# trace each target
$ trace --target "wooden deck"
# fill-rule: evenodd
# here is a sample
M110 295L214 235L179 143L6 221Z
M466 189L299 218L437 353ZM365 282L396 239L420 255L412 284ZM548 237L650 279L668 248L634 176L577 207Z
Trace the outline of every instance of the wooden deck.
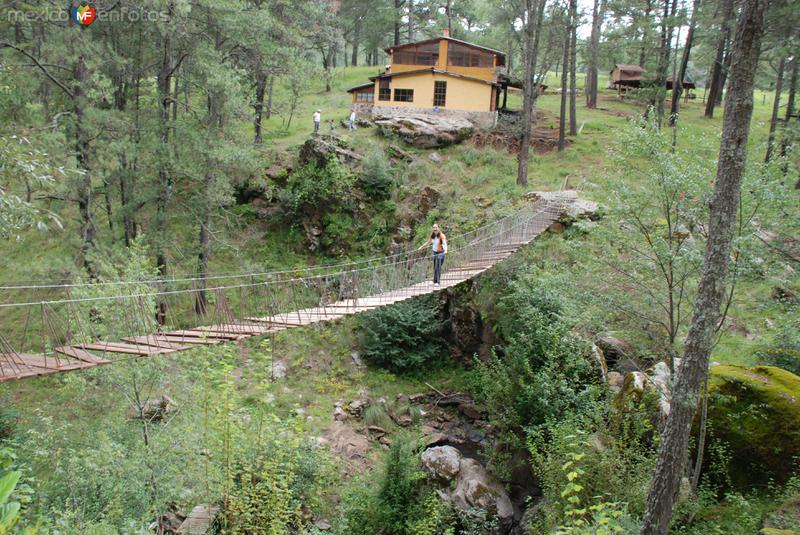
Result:
M146 357L163 355L191 349L198 346L224 343L339 319L343 317L373 310L422 295L436 293L475 277L515 253L521 247L532 241L556 219L558 213L554 212L531 223L521 237L518 232L502 240L492 237L491 245L474 257L464 261L443 272L440 288L428 281L386 292L354 299L346 299L315 307L266 316L255 316L188 329L167 331L141 336L124 336L118 341L102 341L58 347L49 356L14 353L0 354L0 381L4 381L90 368L110 363L109 356Z

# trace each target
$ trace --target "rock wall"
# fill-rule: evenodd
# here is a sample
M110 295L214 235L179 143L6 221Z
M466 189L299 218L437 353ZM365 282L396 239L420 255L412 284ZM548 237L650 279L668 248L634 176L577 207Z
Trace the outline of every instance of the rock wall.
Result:
M482 112L442 109L438 111L434 111L430 108L401 107L387 106L372 106L371 113L373 118L403 117L411 115L427 115L451 118L463 118L469 121L478 128L491 128L497 123L497 112Z

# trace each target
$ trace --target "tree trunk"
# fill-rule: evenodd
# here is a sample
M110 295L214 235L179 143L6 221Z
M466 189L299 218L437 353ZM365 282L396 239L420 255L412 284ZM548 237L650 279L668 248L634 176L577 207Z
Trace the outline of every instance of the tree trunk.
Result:
M642 40L639 58L639 67L645 68L647 56L647 49L649 45L651 26L651 22L650 20L653 7L652 4L652 0L646 0L645 5L644 20L642 32ZM668 0L663 1L668 2Z
M270 75L269 78L268 93L267 100L267 104L265 112L265 119L269 120L271 117L273 105L274 84L275 80L275 75Z
M798 80L798 68L800 64L796 55L791 62L791 71L788 95L785 117L783 123L783 133L781 141L781 157L785 157L790 143L790 137L788 134L788 129L790 120L795 113L795 103ZM789 170L787 168L785 172Z
M664 103L666 96L666 83L671 51L671 44L674 27L673 24L673 18L677 9L677 0L665 0L661 24L661 34L657 70L655 80L655 96L650 105L655 105L656 111L656 120L659 127L661 126L664 114Z
M571 2L570 20L571 18L570 43L570 59L569 66L570 86L569 103L570 113L569 132L571 136L577 135L576 101L577 97L576 65L577 59L577 27L578 23L577 6L577 0Z
M267 83L267 75L262 72L257 75L255 90L255 106L254 127L255 131L254 142L256 144L261 144L263 140L262 137L262 120L265 94Z
M164 279L167 275L168 268L166 254L167 231L166 226L166 214L172 191L172 175L170 165L171 152L170 143L170 102L172 73L174 68L173 46L170 30L166 29L163 38L163 52L161 65L157 77L157 84L159 111L159 136L160 142L159 169L158 173L159 181L159 193L156 197L156 208L154 229L155 239L156 264L159 278ZM165 298L160 296L155 317L159 325L164 325L166 321L167 305ZM174 8L174 3L170 2L167 12L171 14Z
M358 64L358 54L360 43L360 37L362 21L361 17L358 17L355 22L352 46L351 66L356 67Z
M605 0L595 0L593 6L592 28L589 42L588 61L585 84L586 107L593 109L597 107L598 89L598 51L601 35L602 23L605 16L605 8L606 4Z
M769 162L772 158L774 150L775 140L775 135L779 118L780 108L780 102L782 91L784 74L785 74L786 59L785 56L780 59L777 71L777 76L775 86L775 93L772 112L769 129L767 150L766 151L765 162Z
M77 199L81 223L81 255L84 266L93 277L94 271L87 257L88 253L93 246L96 238L96 230L92 216L92 175L90 167L90 148L89 135L86 129L85 109L88 109L85 90L89 78L89 74L84 55L80 54L75 63L73 73L75 84L73 90L73 108L75 128L75 148L78 166L82 172L77 192Z
M445 14L447 18L448 24L448 35L453 36L452 13L452 0L447 0L445 8Z
M394 0L395 14L394 23L394 27L393 44L396 46L401 44L400 38L401 26L402 11L401 10L404 4L404 0Z
M680 66L677 75L673 77L673 90L669 123L673 126L677 125L677 116L679 112L680 99L683 91L683 82L685 78L693 42L698 9L700 4L700 0L695 0L693 4L690 26L687 34Z
M527 16L527 22L524 29L523 56L524 77L523 84L523 102L522 129L518 159L518 168L517 185L528 186L528 165L532 126L535 112L535 107L539 89L536 82L536 68L541 31L541 24L544 14L545 0L525 0Z
M714 109L722 95L723 71L725 63L725 53L730 36L730 24L733 17L734 7L733 0L722 0L723 17L720 32L720 38L718 42L716 54L711 77L711 82L708 93L708 98L706 102L705 117L713 119Z
M408 5L408 42L410 43L414 41L414 19L413 14L414 4L414 0L405 0Z
M658 459L648 495L641 535L667 535L674 504L677 499L686 462L691 425L698 405L700 389L707 376L709 355L720 316L720 307L723 297L746 157L746 151L753 106L752 96L766 9L768 0L744 0L733 46L729 93L726 101L716 179L709 216L708 236L702 274L699 283L692 321L686 340L682 364L677 374L672 397L671 409L662 438Z
M566 132L568 77L568 68L572 29L572 24L571 17L573 5L577 0L569 0L569 8L567 14L566 30L564 37L563 53L561 75L561 95L559 125L558 152L563 151L565 147L566 137Z

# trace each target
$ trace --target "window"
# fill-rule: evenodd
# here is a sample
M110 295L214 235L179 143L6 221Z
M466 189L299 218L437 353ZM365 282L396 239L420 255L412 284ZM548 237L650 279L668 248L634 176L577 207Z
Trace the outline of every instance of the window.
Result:
M374 100L374 93L372 88L367 88L369 89L360 90L356 92L356 102L363 103L372 103Z
M482 68L493 68L493 55L487 52L455 43L449 41L448 46L448 65L453 66L473 67Z
M446 103L446 91L447 83L444 81L435 81L434 88L434 97L433 102L434 106L444 107Z
M407 65L424 65L433 66L437 64L439 57L439 43L431 43L406 46L396 49L393 54L393 63Z
M414 90L412 89L394 89L394 101L399 102L413 102L413 98Z
M391 93L390 82L387 78L386 80L380 80L379 91L379 100L383 101L387 101L391 100Z

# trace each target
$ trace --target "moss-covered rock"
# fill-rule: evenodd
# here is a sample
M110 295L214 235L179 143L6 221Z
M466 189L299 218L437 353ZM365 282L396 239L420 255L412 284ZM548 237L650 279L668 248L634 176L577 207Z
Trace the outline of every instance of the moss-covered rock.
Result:
M800 503L800 495L796 495L786 500L766 516L761 533L764 535L800 535Z
M770 479L784 483L792 474L794 459L800 456L800 377L779 368L760 366L749 369L737 366L723 365L712 367L710 374L709 422L711 429L711 441L723 441L731 455L728 470L732 484L740 488L765 485Z

